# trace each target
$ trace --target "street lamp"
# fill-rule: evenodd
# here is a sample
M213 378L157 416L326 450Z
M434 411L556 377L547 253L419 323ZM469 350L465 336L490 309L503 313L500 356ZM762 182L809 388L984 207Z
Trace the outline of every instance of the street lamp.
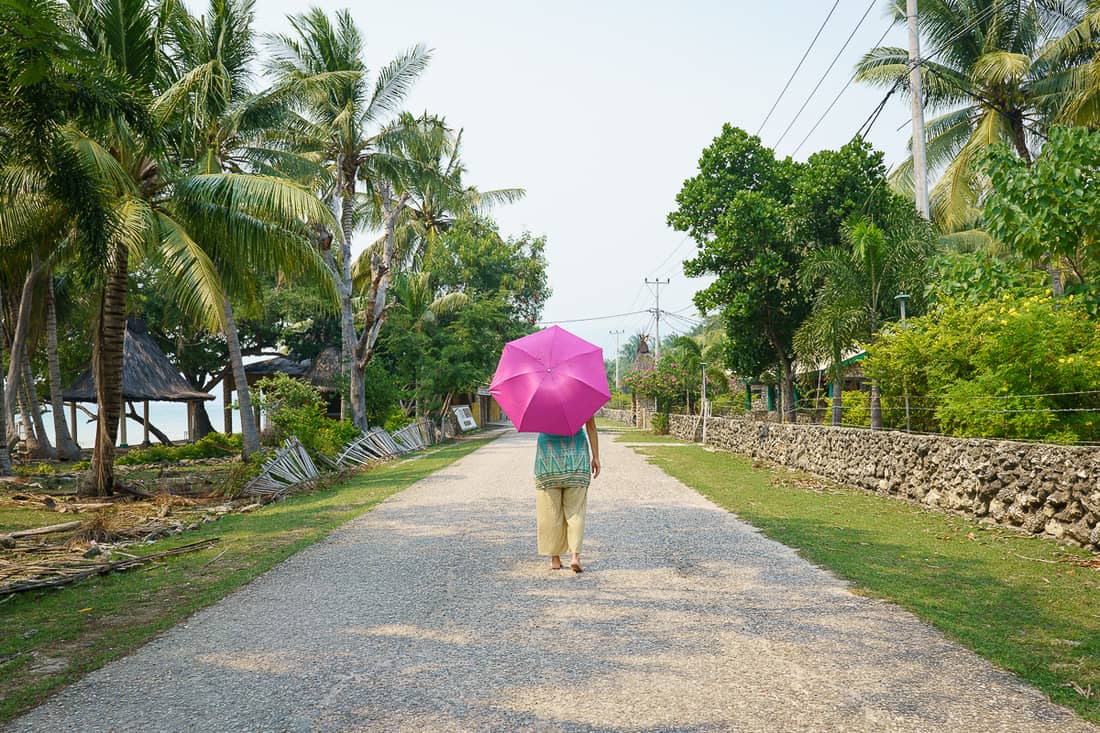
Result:
M621 335L625 333L625 330L620 329L618 330L610 330L609 334L614 335L616 340L615 361L615 384L616 390L621 390L620 371L620 352L619 339Z
M907 328L906 309L907 300L911 297L906 293L900 293L894 297L899 305L901 322L903 329ZM906 421L906 431L911 432L910 407L907 383L907 378L903 378L903 385Z

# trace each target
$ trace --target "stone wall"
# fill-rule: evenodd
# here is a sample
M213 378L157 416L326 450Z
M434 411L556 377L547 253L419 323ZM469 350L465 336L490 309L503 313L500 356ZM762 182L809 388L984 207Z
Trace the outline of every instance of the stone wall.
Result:
M633 412L630 410L621 410L606 408L602 408L599 413L600 417L627 424L633 424Z
M782 424L733 418L707 418L707 444L884 495L903 497L931 507L958 513L1100 550L1100 450L1094 448L946 437L812 425ZM698 441L702 436L699 416L675 416L670 417L670 432L681 439Z

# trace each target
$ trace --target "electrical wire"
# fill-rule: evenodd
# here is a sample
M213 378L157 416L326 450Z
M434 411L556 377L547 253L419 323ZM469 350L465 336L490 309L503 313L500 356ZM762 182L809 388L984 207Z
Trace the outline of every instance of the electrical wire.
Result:
M840 49L834 57L812 90L773 147L778 147L797 121L835 65L878 1L872 0Z
M601 316L571 319L562 319L558 320L554 319L542 320L538 321L536 325L549 325L567 323L573 323L612 319L630 316L647 311L634 311L631 312Z
M811 42L807 48L765 117L755 134L758 137L769 120L787 91L811 51L816 43L828 22L831 18L839 4L839 0L835 1L824 20L819 27Z
M909 62L910 68L915 64L919 64L923 58L931 58L938 55L947 49L949 45L991 17L999 8L998 3L994 2L988 7L981 11L968 23L942 42L933 51L914 62ZM841 97L853 83L858 74L857 70L851 76L791 155L796 155L839 101ZM904 85L904 79L899 79L876 108L877 112L872 114L873 118L869 125L873 125L885 104L886 100L896 91ZM865 135L870 131L870 127L866 121L855 136ZM879 47L885 38L894 26L890 25L874 46Z

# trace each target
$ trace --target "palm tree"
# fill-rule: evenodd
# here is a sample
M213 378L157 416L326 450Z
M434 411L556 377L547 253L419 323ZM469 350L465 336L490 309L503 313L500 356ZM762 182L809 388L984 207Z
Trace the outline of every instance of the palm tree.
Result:
M50 391L51 414L54 425L56 458L63 461L71 461L78 460L80 456L80 449L71 436L64 415L62 396L61 370L58 350L57 313L56 290L53 273L49 273L46 285L46 327L48 376Z
M396 232L395 259L403 269L423 265L440 236L451 229L461 216L484 214L496 206L521 200L526 192L518 187L483 191L466 183L464 177L466 170L461 154L463 130L453 133L443 119L425 114L418 117L403 112L398 123L402 129L419 130L418 134L405 136L402 154L412 170L423 174L412 176L408 201L400 217ZM365 251L356 261L352 275L358 281L369 276L369 251ZM383 242L378 240L371 247L382 249ZM362 218L370 219L367 211Z
M172 124L173 139L180 161L199 174L249 171L256 160L266 160L275 153L261 144L267 130L284 122L287 110L285 96L277 89L254 95L249 89L250 66L256 55L252 29L254 0L211 0L207 15L198 18L182 11L175 17L173 37L176 48L171 85L157 98L153 109ZM260 449L259 432L255 421L230 292L251 307L259 301L257 273L290 272L306 273L323 284L332 282L328 269L317 255L311 241L297 236L272 237L266 247L227 250L216 240L197 238L198 243L211 258L226 293L222 303L223 327L233 381L237 388L244 459Z
M281 35L271 38L271 59L268 66L278 85L288 86L323 75L344 74L323 88L302 86L297 105L298 113L286 137L292 151L313 155L315 160L326 167L328 174L327 193L340 216L341 241L338 261L331 249L332 236L322 229L318 237L336 279L340 302L342 353L349 380L352 421L363 430L367 428L363 377L369 350L373 350L371 334L384 318L372 306L380 300L384 308L398 215L408 202L408 195L396 193L390 179L395 161L389 151L395 130L388 122L430 60L429 51L418 44L380 69L371 85L364 58L364 40L348 11L338 11L332 19L315 7L304 14L289 16L294 35ZM362 334L357 332L355 321L352 247L356 226L356 210L364 191L375 202L386 241L385 251L372 262L372 295L368 323ZM361 181L366 191L358 190Z
M114 213L94 167L76 150L66 132L70 123L104 122L112 118L140 129L147 129L147 116L138 96L117 70L104 64L72 34L67 9L55 0L11 0L0 5L0 129L0 248L17 247L42 220L42 212L58 208L83 235L78 275L88 277L95 271L91 266L106 250L113 229ZM12 471L6 439L0 446L0 476ZM7 434L7 411L0 408L0 434ZM0 383L0 405L11 404L4 388Z
M130 268L145 259L171 273L180 306L213 328L222 328L225 316L225 294L216 264L233 261L252 262L266 250L303 252L312 250L292 244L293 240L308 241L311 234L304 221L334 222L331 212L310 193L282 179L233 172L209 173L197 168L185 168L164 151L170 148L161 137L172 129L168 125L147 136L125 124L111 124L88 133L72 130L73 144L90 166L94 166L109 192L118 224L100 261L102 276L93 360L99 416L91 470L80 488L83 494L110 494L114 485L113 462L115 437L121 405L122 342L125 330L127 281ZM157 110L158 90L166 87L170 65L162 42L179 9L174 3L155 6L144 0L120 0L105 4L73 3L82 40L149 95L151 110Z
M841 366L843 353L860 342L873 342L882 323L892 315L895 296L904 293L920 294L926 277L927 262L932 250L932 239L926 225L911 214L882 228L866 218L856 219L843 229L849 247L829 247L810 253L804 261L799 274L799 281L813 290L813 311L796 333L795 343L801 360L812 363L824 356L829 359L828 373L834 384L833 424L839 424L842 383ZM871 428L882 428L881 407L877 382L871 385Z
M1059 25L1052 18L1051 7L1065 5L1051 0L931 0L921 3L919 22L923 52L922 77L927 109L938 114L927 122L927 160L930 170L943 170L930 195L934 218L948 232L971 226L979 217L978 204L984 184L977 165L984 153L997 144L1009 143L1019 156L1030 163L1038 139L1050 119L1051 90L1043 88L1056 68L1054 60L1041 52ZM884 88L907 90L909 66L907 49L894 47L876 47L857 64L857 79ZM895 182L904 188L912 186L912 162L910 158L895 171ZM906 0L890 0L895 23L906 23Z

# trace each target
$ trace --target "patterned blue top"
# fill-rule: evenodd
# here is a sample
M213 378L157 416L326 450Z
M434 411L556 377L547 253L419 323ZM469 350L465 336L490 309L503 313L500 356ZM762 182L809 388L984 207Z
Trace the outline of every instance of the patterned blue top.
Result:
M581 487L588 487L591 476L590 452L585 429L583 426L576 434L568 436L540 433L538 437L534 474L537 489Z

